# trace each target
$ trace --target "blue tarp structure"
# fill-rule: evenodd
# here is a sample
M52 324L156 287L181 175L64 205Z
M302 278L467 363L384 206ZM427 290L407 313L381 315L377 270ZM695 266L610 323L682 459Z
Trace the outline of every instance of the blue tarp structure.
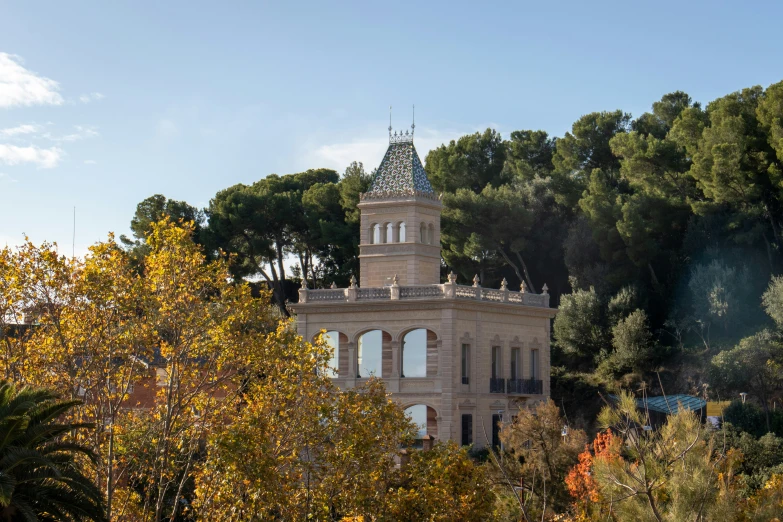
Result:
M698 411L706 407L706 401L697 397L681 394L640 398L636 399L636 404L639 409L652 411L669 415L677 413L681 407L686 410L693 411ZM610 395L610 397L615 403L619 399L616 395Z
M686 395L679 394L677 395L672 395L652 397L648 397L645 399L637 399L637 407L641 409L646 409L666 414L674 414L678 412L681 406L684 410L694 411L698 411L706 407L706 401L700 398Z

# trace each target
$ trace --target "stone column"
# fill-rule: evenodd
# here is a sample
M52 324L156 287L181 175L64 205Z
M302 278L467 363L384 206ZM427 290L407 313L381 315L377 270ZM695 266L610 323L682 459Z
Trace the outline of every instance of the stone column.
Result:
M459 357L455 358L455 347L459 345L456 336L456 311L452 308L443 308L441 312L441 338L438 342L438 372L441 395L441 409L438 413L438 438L443 441L454 440L459 443L453 428L453 424L459 416L457 394L462 386L455 386L455 360L460 361Z
M348 374L346 378L346 388L353 388L355 385L358 372L357 359L356 347L356 343L352 342L347 343L348 355Z
M392 359L392 369L391 378L400 378L401 360L401 341L391 341Z

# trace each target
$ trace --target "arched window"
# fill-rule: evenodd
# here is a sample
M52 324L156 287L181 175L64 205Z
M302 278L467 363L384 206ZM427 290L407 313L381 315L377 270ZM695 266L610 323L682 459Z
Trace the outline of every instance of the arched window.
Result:
M392 223L387 223L386 226L386 235L385 242L388 243L392 243L393 241L394 227Z
M402 377L426 377L427 353L427 329L417 329L409 332L404 336L402 346Z
M382 346L383 334L381 330L373 330L360 335L358 343L358 375L363 378L373 376L382 377Z
M433 224L429 224L428 231L428 243L430 244L434 244L435 242L435 235L434 226Z
M420 228L420 239L421 243L427 243L427 226L425 223L421 223Z
M418 404L409 407L405 409L405 414L409 416L416 427L417 432L416 435L416 439L422 439L427 433L427 422L428 418L427 413L427 405Z
M370 240L371 244L379 244L381 241L381 231L380 224L374 224L372 228L372 231Z
M331 350L331 353L326 374L329 377L334 378L338 377L339 359L339 332L335 331L330 331L321 335L323 340Z
M398 237L398 241L401 242L405 242L406 240L406 227L405 222L400 222L398 228L399 233Z

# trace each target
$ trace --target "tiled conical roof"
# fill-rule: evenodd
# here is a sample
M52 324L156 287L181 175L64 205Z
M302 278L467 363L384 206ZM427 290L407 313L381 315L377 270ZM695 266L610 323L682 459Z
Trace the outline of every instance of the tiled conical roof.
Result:
M372 198L401 195L427 195L435 198L435 192L428 179L411 137L409 140L391 141L384 157L376 173L369 190L365 195Z

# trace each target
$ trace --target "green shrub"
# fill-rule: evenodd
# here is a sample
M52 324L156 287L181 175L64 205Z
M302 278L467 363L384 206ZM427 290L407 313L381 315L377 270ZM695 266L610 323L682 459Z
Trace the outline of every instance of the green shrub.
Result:
M562 295L558 313L554 321L554 336L558 347L568 354L592 358L599 354L608 344L605 332L603 314L603 304L594 289L587 290L577 290L571 294Z
M619 322L612 330L614 353L609 357L608 366L616 373L622 373L628 370L639 372L646 370L652 358L654 342L649 329L646 313L638 309Z
M641 308L641 301L638 290L635 286L625 286L616 294L610 299L607 305L607 315L610 325L615 325L630 315L636 310Z
M723 410L723 421L729 423L736 428L752 435L757 438L763 436L767 432L764 414L760 407L753 403L749 402L743 403L739 400L735 400Z

